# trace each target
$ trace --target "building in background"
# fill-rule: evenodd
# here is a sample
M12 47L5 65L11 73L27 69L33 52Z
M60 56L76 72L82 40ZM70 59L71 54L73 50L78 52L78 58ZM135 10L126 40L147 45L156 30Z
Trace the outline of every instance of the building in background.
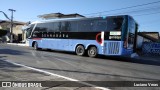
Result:
M160 36L159 38L159 32L138 32L137 39L137 48L140 48L138 49L142 48L144 42L159 42L160 40L159 41Z
M24 33L22 30L22 28L26 23L18 21L14 21L13 24L13 32L12 30L13 36L13 42L20 42L24 40L25 31ZM6 41L10 41L7 39L9 39L10 33L10 25L11 25L10 21L6 20L0 20L0 29L3 30L7 30L8 32L7 36L4 37L6 37Z
M51 13L49 14L45 14L37 16L42 19L48 20L49 19L54 19L67 18L84 18L85 16L75 13L73 14L69 14L55 13Z

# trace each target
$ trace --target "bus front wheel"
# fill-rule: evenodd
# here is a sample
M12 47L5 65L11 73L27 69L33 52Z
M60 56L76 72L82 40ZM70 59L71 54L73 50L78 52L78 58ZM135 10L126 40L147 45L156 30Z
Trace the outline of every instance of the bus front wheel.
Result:
M36 50L40 49L38 47L38 43L36 42L34 42L33 48Z
M89 48L87 52L88 52L88 56L93 58L97 56L97 48L94 46L93 46Z
M76 54L80 56L83 56L85 54L85 50L84 46L80 45L79 44L76 48Z

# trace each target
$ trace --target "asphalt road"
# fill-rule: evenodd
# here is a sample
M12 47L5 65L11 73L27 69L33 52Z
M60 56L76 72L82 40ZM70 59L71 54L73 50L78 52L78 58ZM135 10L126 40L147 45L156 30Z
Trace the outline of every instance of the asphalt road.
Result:
M101 56L97 58L92 58L85 56L84 57L78 56L73 53L64 52L50 51L45 50L37 51L36 51L29 47L15 46L14 45L0 44L0 62L7 60L13 62L21 64L35 68L42 70L60 75L78 80L83 81L155 81L160 80L160 65L147 63L140 63L138 60L137 62L132 60L128 58L113 57L109 57ZM143 90L151 90L151 89L155 90L159 90L160 88L148 87L108 87L109 89L114 90L138 90L136 89ZM8 67L10 66L9 64Z

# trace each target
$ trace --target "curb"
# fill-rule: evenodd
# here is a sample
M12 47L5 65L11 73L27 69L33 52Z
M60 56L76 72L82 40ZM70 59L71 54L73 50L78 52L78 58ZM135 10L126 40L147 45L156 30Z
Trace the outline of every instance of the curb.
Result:
M28 44L15 43L8 43L6 44L13 45L20 46L24 46L28 47L30 45Z

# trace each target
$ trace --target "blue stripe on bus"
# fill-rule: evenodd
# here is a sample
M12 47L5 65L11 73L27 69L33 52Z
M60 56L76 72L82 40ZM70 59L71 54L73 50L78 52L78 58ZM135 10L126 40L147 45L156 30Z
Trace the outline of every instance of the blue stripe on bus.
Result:
M132 52L133 51L130 51L126 49L123 48L123 41L110 41L106 40L105 39L103 48L99 43L98 44L96 40L87 40L71 39L50 39L42 38L41 40L37 40L29 39L30 41L29 40L29 45L32 46L32 42L35 41L38 43L38 47L41 48L51 49L55 50L70 51L74 52L76 47L79 44L83 44L86 50L89 45L94 45L96 46L98 50L98 54L105 55L126 55Z

